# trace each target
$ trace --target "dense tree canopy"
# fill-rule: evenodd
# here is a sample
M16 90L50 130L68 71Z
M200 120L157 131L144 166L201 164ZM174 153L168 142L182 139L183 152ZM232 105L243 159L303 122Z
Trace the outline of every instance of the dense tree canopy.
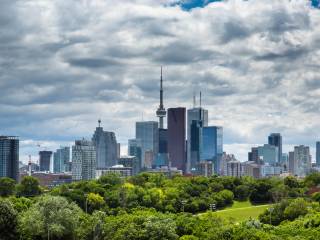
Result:
M186 240L225 240L294 239L320 239L320 218L319 193L307 194L309 189L318 185L318 175L314 174L304 180L288 177L284 179L277 178L255 179L248 177L239 178L214 176L209 178L201 177L189 177L175 176L168 178L160 174L143 173L125 180L114 174L105 176L97 180L75 182L42 192L36 179L29 177L24 178L20 184L12 185L5 178L2 182L3 197L0 201L0 225L1 239L15 239L36 240L49 239L66 240L72 239L89 240L112 239L123 240L153 239ZM213 205L219 210L232 205L234 200L243 201L248 199L254 204L274 203L257 219L249 219L243 222L236 222L232 220L224 220L218 217L214 212L209 210Z

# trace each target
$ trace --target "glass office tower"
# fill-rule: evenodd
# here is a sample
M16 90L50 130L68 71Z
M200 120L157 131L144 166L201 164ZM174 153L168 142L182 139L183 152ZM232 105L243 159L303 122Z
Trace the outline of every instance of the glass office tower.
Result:
M142 154L141 164L142 168L146 168L145 167L149 168L150 166L150 160L152 165L156 158L158 153L159 143L159 135L158 122L154 121L145 121L143 122L136 122L136 139L140 139L141 141L141 156ZM146 155L146 151L147 153L147 158ZM148 162L148 164L145 163Z
M277 164L278 163L281 161L282 157L282 137L280 133L273 133L269 135L268 140L268 144L274 146L278 148L278 160Z
M212 161L214 165L214 172L219 175L218 169L220 169L220 164L223 153L223 128L221 127L214 126L210 126L208 127L203 127L202 130L202 139L201 143L200 160L203 161Z
M18 183L19 179L19 140L17 137L7 136L0 136L0 177L8 177L13 179L17 181Z
M191 173L193 168L193 170L194 170L196 163L199 162L199 157L200 151L199 146L200 136L198 135L201 131L201 129L197 129L204 126L208 126L208 111L200 107L201 108L193 108L188 110L187 113L187 168L186 172Z
M52 155L52 151L40 151L39 154L39 159L40 171L50 171L51 159Z
M183 171L184 173L186 170L186 139L185 141L186 135L186 108L169 108L168 111L168 148L168 153L171 165L171 166Z

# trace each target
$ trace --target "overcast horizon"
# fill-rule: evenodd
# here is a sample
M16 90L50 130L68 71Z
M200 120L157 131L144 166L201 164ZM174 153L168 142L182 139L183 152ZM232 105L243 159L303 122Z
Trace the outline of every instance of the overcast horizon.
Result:
M224 150L235 155L241 161L247 160L247 154L251 147L266 143L269 133L279 132L283 135L284 152L288 152L295 145L309 145L315 161L315 142L319 140L320 114L320 16L319 1L299 0L271 0L267 2L260 0L201 1L197 0L124 0L120 1L98 0L87 1L83 0L15 0L2 0L0 11L0 135L15 135L20 137L20 160L26 162L30 153L36 161L38 150L46 148L53 151L61 145L69 145L76 139L91 138L97 124L98 119L102 119L102 126L105 130L115 132L117 139L122 145L122 154L126 153L127 140L135 136L135 122L142 119L157 121L156 110L159 104L159 88L160 66L163 66L164 86L164 105L166 109L173 107L192 107L194 93L202 92L202 106L209 111L209 124L223 126L224 136Z

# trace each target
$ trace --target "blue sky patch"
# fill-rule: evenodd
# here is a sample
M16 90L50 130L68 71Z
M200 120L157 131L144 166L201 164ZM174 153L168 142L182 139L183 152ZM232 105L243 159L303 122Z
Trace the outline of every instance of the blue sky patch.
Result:
M181 0L175 4L173 5L180 5L180 7L184 10L188 11L194 8L203 7L204 7L210 3L215 2L219 2L224 0ZM312 5L312 6L320 8L320 0L310 0Z

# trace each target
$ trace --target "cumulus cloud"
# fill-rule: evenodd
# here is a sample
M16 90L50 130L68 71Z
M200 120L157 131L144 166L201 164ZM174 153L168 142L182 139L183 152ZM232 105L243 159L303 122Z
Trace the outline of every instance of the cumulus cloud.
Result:
M202 90L203 94L203 105L209 110L210 124L220 125L224 127L226 149L239 155L242 161L251 144L265 142L269 132L281 132L287 145L301 144L313 145L319 137L316 131L320 126L319 116L320 96L319 74L320 46L320 11L304 0L272 0L268 1L250 0L208 1L206 7L183 10L176 1L156 0L115 1L95 0L91 1L77 0L38 0L22 1L2 0L0 13L0 134L18 135L25 141L22 147L22 156L36 155L37 150L28 140L55 142L55 146L82 137L91 137L98 118L102 118L104 129L115 132L119 141L124 144L134 136L135 121L143 119L156 120L155 111L158 104L158 86L160 65L164 65L165 93L165 107L183 106L191 107L193 92Z

